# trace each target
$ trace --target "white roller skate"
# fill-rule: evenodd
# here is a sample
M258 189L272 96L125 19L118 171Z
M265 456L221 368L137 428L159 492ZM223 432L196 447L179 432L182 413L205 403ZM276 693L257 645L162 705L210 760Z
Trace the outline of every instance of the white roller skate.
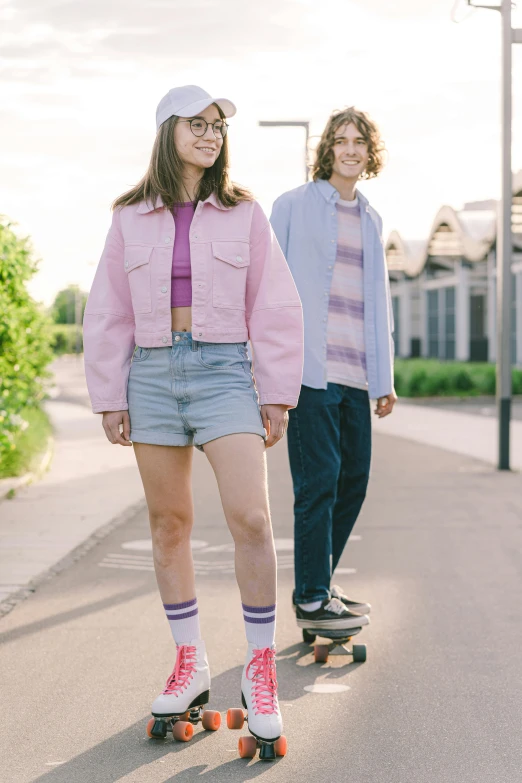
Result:
M275 649L270 647L260 649L249 643L246 662L242 677L242 703L247 712L246 718L251 737L241 737L239 741L239 753L241 757L252 758L259 747L261 760L272 760L279 756L286 755L287 745L286 739L282 734L282 719L278 703ZM238 729L242 728L245 718L243 710L231 709L227 715L227 724L229 728Z
M210 674L205 645L202 640L195 640L189 643L177 646L176 666L167 681L164 691L154 700L151 711L153 716L148 725L148 733L150 737L164 738L170 728L175 739L186 741L192 737L193 727L201 720L205 729L212 730L219 728L220 714L203 709L209 700L210 690Z

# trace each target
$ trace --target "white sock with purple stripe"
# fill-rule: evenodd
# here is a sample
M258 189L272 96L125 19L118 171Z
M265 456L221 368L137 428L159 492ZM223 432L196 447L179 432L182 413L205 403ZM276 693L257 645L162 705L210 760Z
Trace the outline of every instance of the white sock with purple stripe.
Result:
M178 644L185 644L192 641L201 639L197 598L195 598L189 601L177 604L164 604L164 607L174 640Z
M276 611L276 605L262 606L249 606L242 603L246 631L247 641L260 649L273 646L275 637Z

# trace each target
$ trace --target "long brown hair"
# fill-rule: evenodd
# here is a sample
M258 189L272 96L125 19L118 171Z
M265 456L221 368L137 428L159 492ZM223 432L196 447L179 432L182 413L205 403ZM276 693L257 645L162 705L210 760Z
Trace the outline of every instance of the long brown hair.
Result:
M324 179L329 180L332 175L334 158L333 148L336 130L351 123L355 124L359 132L365 140L368 148L369 160L361 178L368 179L376 177L384 166L384 158L385 146L377 126L364 111L357 110L354 106L343 110L334 112L330 117L324 130L315 153L315 160L311 168L313 180Z
M173 115L161 125L156 136L147 172L137 185L117 198L112 205L113 209L144 201L154 205L159 197L165 206L170 209L177 203L186 201L186 193L184 189L182 176L184 165L177 151L174 140L174 128L180 118ZM243 201L249 201L254 198L249 191L230 181L229 170L228 136L225 136L220 153L214 164L205 170L196 195L196 201L205 201L213 192L224 206L232 207ZM221 118L225 118L218 106L217 107Z

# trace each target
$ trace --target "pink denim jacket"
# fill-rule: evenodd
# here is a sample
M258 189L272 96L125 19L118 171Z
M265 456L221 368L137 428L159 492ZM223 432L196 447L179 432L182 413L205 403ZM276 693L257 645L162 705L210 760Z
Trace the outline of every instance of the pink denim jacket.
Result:
M197 206L190 230L190 244L192 275L192 335L195 340L225 343L251 341L255 378L261 404L284 404L294 407L297 403L301 384L303 359L303 328L301 303L292 276L268 220L257 202L242 202L232 208L226 208L213 195ZM175 228L172 213L159 202L154 206L141 202L115 211L85 310L84 323L85 370L93 412L128 410L127 385L134 347L163 347L172 345L170 296L172 259Z

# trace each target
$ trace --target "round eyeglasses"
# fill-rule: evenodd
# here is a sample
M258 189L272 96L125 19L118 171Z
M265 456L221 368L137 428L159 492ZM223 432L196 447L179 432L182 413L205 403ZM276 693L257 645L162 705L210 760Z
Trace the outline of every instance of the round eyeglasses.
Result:
M179 120L179 122L186 122L190 123L190 127L193 134L198 137L203 137L206 133L209 125L212 127L215 138L225 138L229 126L222 120L215 121L214 123L207 123L203 118L194 118L189 120Z

